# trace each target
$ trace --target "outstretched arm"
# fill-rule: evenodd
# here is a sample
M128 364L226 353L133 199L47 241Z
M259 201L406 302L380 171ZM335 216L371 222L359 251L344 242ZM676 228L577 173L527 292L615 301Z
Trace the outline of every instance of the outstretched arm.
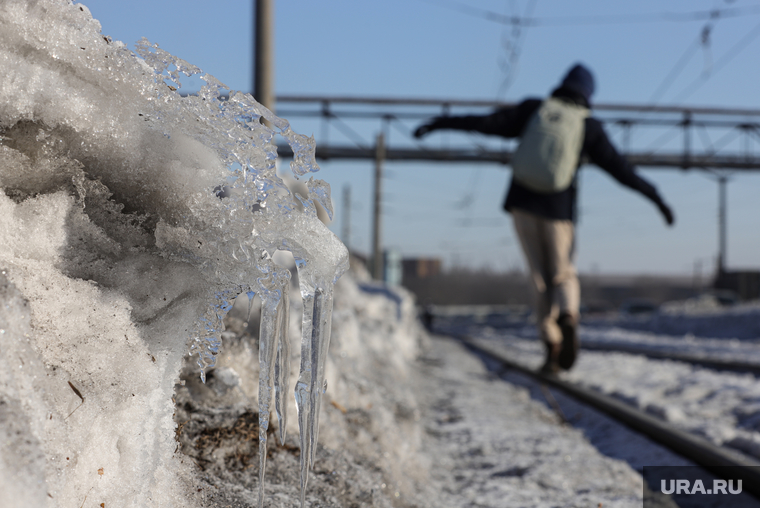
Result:
M414 137L420 138L435 130L444 129L471 131L511 138L519 136L522 132L530 117L540 104L540 100L529 99L516 106L501 108L488 115L452 116L445 116L435 117L418 127L414 132Z
M592 162L607 172L622 184L641 193L652 201L658 208L667 224L672 225L675 220L673 212L658 193L656 188L646 180L638 175L635 169L624 156L619 153L610 142L599 121L589 117L586 121L586 130L583 149Z

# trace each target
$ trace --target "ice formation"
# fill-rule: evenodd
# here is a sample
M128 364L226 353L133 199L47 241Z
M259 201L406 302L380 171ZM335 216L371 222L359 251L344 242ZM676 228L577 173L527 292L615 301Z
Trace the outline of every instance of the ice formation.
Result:
M261 476L259 504L263 503L267 429L273 405L279 422L280 439L284 440L286 396L290 353L287 339L289 270L271 261L277 250L291 251L296 262L303 303L301 370L295 389L300 432L302 501L316 447L320 401L326 388L324 366L329 344L333 285L348 266L346 249L317 217L315 202L332 214L328 184L310 178L308 200L291 193L276 173L276 134L286 139L295 155L290 167L297 178L316 171L313 139L298 134L249 95L234 91L196 67L142 39L133 54L123 43L105 37L85 6L64 0L6 0L0 4L0 186L1 265L5 302L0 343L5 360L0 360L0 423L11 418L26 431L34 453L15 453L30 460L37 488L20 488L8 463L0 463L0 486L18 489L31 506L42 506L48 496L57 506L81 504L81 492L108 497L107 506L145 506L173 481L157 473L140 478L140 471L158 471L171 460L171 394L188 338L202 375L215 364L221 342L222 319L238 293L258 293L262 302L259 399ZM179 95L183 77L195 75L206 83L197 95ZM111 390L95 401L90 388L106 379L98 372L110 369ZM109 466L97 467L96 453L80 453L75 465L65 451L77 447L97 449ZM87 312L105 302L110 314L100 326ZM120 428L121 424L144 425L136 438ZM23 409L17 416L5 416L3 402ZM51 390L37 386L45 376L57 380ZM95 436L111 436L113 441L89 442ZM108 475L115 469L122 473L117 479ZM134 360L122 360L130 351Z

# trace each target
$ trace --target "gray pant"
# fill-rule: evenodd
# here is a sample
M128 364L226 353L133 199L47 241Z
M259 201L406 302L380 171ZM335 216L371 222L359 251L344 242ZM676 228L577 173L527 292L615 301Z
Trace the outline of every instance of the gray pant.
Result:
M578 319L579 315L580 295L580 287L574 263L574 226L572 221L547 219L521 210L511 209L515 229L520 240L530 273L530 278L535 298L535 311L540 337L544 342L556 344L562 342L562 333L556 321L560 314L567 313Z

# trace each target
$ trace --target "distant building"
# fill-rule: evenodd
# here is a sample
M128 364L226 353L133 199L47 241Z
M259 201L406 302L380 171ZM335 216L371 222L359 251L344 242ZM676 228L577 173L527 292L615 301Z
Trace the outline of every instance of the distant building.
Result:
M718 274L714 283L714 288L721 290L726 290L734 292L740 300L754 300L760 298L760 271L745 270L743 271L724 271Z
M439 258L407 258L402 260L403 272L403 280L408 281L414 279L422 279L439 275L442 270L442 260Z

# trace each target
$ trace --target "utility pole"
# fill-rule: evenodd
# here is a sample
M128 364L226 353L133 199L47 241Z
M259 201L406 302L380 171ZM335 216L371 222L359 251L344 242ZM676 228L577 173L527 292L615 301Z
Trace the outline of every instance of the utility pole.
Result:
M718 266L718 277L725 273L726 265L727 235L726 231L727 225L727 198L726 196L727 176L722 174L718 177L719 189L719 243Z
M255 5L254 12L254 60L253 91L254 98L274 113L275 102L274 81L274 5L273 0L253 0Z
M345 184L343 190L343 213L342 236L342 240L348 250L350 251L351 217L350 219L351 211L351 188L349 184Z
M383 258L381 240L381 208L382 186L382 167L385 156L385 142L384 135L382 132L377 136L375 155L374 205L373 220L373 279L378 280L383 280Z

